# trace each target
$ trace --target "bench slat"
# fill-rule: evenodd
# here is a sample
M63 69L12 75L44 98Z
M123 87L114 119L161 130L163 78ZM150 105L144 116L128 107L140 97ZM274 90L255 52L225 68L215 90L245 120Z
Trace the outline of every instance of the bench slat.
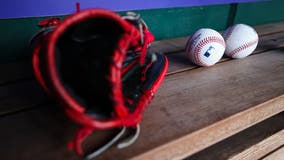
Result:
M130 147L120 150L112 148L96 159L114 159L114 155L117 160L130 158L137 159L154 159L155 155L162 159L170 159L174 157L184 158L211 145L284 110L284 103L283 96L275 99L274 98L280 96L284 93L284 56L283 51L277 50L251 56L241 60L228 61L209 68L201 68L167 76L153 101L146 110L143 120L141 124L142 131L138 140ZM61 111L60 107L49 105L32 110L3 117L0 118L0 127L4 129L0 133L0 140L3 146L1 156L5 159L31 159L35 157L38 159L78 159L75 155L67 150L66 145L68 141L72 139L75 132L76 126L65 117ZM202 142L202 144L191 151L192 142L187 139L196 139L196 142ZM184 148L180 140L187 144L188 148ZM197 140L194 136L199 137L201 132L202 139ZM211 137L204 139L208 134L216 136ZM96 143L96 141L87 141L88 144ZM216 130L222 130L225 132L216 132Z
M248 160L259 159L270 152L282 145L284 145L283 129L284 127L284 112L270 118L243 131L208 148L196 154L185 159L186 160L201 160L224 159L233 159L242 156L241 160Z
M10 84L2 86L0 86L0 117L9 114L20 111L20 110L24 110L38 106L42 105L40 104L50 103L50 99L48 97L43 91L35 80L29 80L27 81L22 81L14 84Z
M284 146L281 147L281 148L277 150L272 153L268 154L267 156L262 159L263 160L280 160L284 159Z
M283 95L284 91L284 55L282 51L273 51L248 57L246 59L230 61L222 63L210 68L200 68L168 76L165 80L154 100L146 111L142 124L142 133L135 145L122 151L114 149L108 153L103 155L100 159L108 159L112 155L116 155L117 159L133 158L140 154L137 159L154 159L154 157L161 159L172 159L176 155L185 157L207 147L241 130L251 126L262 120L280 112L284 110L283 97L279 98L279 105L274 106L266 105L263 107L254 108L255 106L278 96ZM179 143L185 139L178 139L184 137L189 137L189 141L201 136L196 133L203 128L203 135L211 134L215 135L215 131L222 128L225 132L220 134L219 136L203 140L204 143L197 149L195 145L188 148L183 150L184 146L188 146L191 142L185 140L186 145ZM248 119L241 123L237 121L225 122L217 125L217 123L237 114L239 115L240 120L250 115L252 119ZM239 127L237 131L229 127L235 125ZM201 141L203 137L194 141L196 142ZM219 127L210 127L215 124ZM209 128L204 129L207 125ZM149 151L149 153L144 152Z

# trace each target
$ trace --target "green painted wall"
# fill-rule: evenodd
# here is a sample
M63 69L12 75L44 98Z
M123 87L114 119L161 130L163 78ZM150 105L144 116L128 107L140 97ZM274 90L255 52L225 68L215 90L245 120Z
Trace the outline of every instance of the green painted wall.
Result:
M191 34L197 29L207 27L219 30L225 29L228 22L233 19L227 18L235 11L230 9L230 5L215 5L213 6L190 7L180 8L146 10L134 11L141 14L143 18L147 23L150 29L154 34L157 40L177 37L182 36L187 36ZM3 63L29 59L31 55L31 50L29 47L29 41L32 36L39 28L35 25L40 21L46 17L40 17L38 18L12 19L0 20L0 34L2 38L0 40L0 47L1 51L0 56L0 63ZM253 25L284 20L284 14L281 14L282 10L281 6L284 6L284 1L278 0L274 0L269 2L249 3L235 5L236 9L235 17L235 22L241 23L245 23Z
M38 29L37 25L36 25L41 18L28 18L26 19L14 19L0 20L0 33L1 37L0 42L0 50L1 48L0 57L0 63L14 61L29 58L31 54L30 48L29 46L29 42L32 36Z
M252 25L255 25L268 23L280 21L284 21L284 1L282 0L269 0L271 1L256 3L250 3L238 4L238 8L237 13L235 19L235 23L244 23Z
M166 9L152 10L136 11L140 13L147 23L157 39L157 40L176 37L182 36L186 36L190 34L196 30L202 27L210 27L219 30L223 29L226 25L227 19L229 12L230 5L219 5L215 6L192 7L188 8L180 8Z

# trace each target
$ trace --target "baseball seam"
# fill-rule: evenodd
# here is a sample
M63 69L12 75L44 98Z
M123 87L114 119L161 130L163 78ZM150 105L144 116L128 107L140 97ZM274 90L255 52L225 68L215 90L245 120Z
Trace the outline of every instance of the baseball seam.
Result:
M240 46L232 51L228 53L228 56L232 57L239 52L244 50L252 46L258 42L258 39L256 39L252 41L246 43L241 46Z
M192 43L191 40L192 42L192 38L194 36L192 36L190 37L189 37L188 41L187 41L185 49L187 53Z
M197 43L199 44L195 47L194 52L194 53L198 53L196 54L194 54L194 58L193 58L196 63L200 65L207 66L207 64L203 63L199 57L199 56L201 53L201 49L206 45L210 43L215 42L221 44L224 48L225 46L224 40L218 37L211 36L209 37L204 38L201 42Z
M234 26L230 27L226 33L223 35L225 36L223 36L225 41L227 41L232 34L234 30L236 27L237 26Z
M185 48L187 53L191 53L189 52L191 51L193 46L192 47L193 41L193 39L194 35L192 36L190 36L188 42L187 40L186 48ZM192 59L192 56L188 55L188 56L191 60L192 62L196 64L196 62L193 57Z

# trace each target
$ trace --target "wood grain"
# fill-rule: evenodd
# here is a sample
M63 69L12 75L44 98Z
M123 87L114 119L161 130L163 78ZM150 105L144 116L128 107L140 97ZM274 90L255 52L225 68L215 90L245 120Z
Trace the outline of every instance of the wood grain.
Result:
M2 86L0 86L0 117L9 114L22 110L35 107L47 103L52 103L46 94L35 81L35 80L31 81L29 80L27 81L23 81L13 84L9 84Z
M200 68L168 76L164 81L152 103L148 106L141 124L141 134L138 140L130 147L119 150L114 147L95 159L112 160L115 154L116 160L133 159L175 159L184 158L226 138L257 123L282 111L284 107L284 103L283 96L277 97L284 94L284 51L278 50L252 56L239 60L228 61L209 68ZM5 148L1 150L4 159L30 159L35 156L39 159L79 159L72 152L67 150L66 143L73 137L76 127L73 123L65 119L58 106L49 106L41 107L37 109L7 116L0 118L0 127L5 129L0 132L0 141ZM97 141L87 141L87 143L96 144ZM23 148L27 143L29 146Z
M284 158L284 146L274 152L272 153L271 153L262 159L263 160L283 160Z
M282 129L282 130L276 133L260 142L241 152L229 158L229 160L241 160L239 159L246 160L257 160L274 150L284 145L284 129Z
M201 151L185 159L186 160L227 160L232 157L250 150L250 152L246 152L248 157L244 158L252 157L252 159L256 159L256 157L261 157L261 155L264 155L273 150L279 143L275 147L274 143L268 143L264 145L267 147L261 146L263 147L254 147L264 142L264 140L275 134L280 131L284 129L284 112L283 112L265 120L251 127L228 138L223 140L220 142ZM252 154L258 153L256 152L260 152L255 158ZM267 148L263 151L262 150L263 148ZM270 147L270 151L268 150ZM282 141L284 140L279 140Z
M67 119L62 112L58 106L49 105L47 106L43 106L37 109L19 113L14 115L5 116L0 119L0 127L2 128L0 133L1 145L2 145L0 151L1 159L10 160L31 160L35 159L48 160L61 160L65 159L74 160L80 160L73 152L67 150L67 143L72 139L74 134L76 130L76 126Z
M103 155L100 159L110 159L111 155L115 154L117 159L123 159L132 158L140 154L142 158L159 157L165 154L161 159L165 158L168 153L172 155L182 153L186 158L191 151L187 150L181 143L181 149L174 149L173 145L169 145L169 143L187 135L191 137L194 132L216 123L240 112L245 111L259 104L281 95L284 93L284 75L282 74L284 70L284 55L282 51L273 51L267 53L251 56L245 59L239 60L235 60L222 63L210 68L201 68L184 72L167 77L158 92L154 100L150 105L145 114L142 124L142 131L139 140L130 148L123 150L112 149L107 153ZM273 111L268 108L267 113L271 111L277 113L282 111L284 106L278 106L277 112ZM231 130L219 137L221 139L232 134L233 130ZM254 124L252 121L239 126L245 128ZM163 148L172 149L172 152L167 150L158 154L158 150ZM263 120L256 115L249 118L257 121ZM205 129L204 135L210 134ZM205 148L202 145L198 150ZM268 118L260 113L261 118L263 116ZM200 135L194 134L197 138ZM149 154L144 152L149 151ZM225 125L224 127L230 127ZM210 145L209 143L203 143ZM123 154L118 153L123 152Z
M177 159L175 160L186 158L186 157L204 149L224 139L245 129L266 119L280 112L284 111L284 95L275 99L269 101L265 103L249 109L243 112L239 112L238 114L217 122L209 126L180 138L172 141L154 149L138 156L131 158L136 160L149 159L157 160L159 159L172 160ZM272 140L279 139L279 134ZM239 157L231 159L241 159ZM283 133L281 131L281 138Z
M284 27L284 22L275 22L277 23L272 23L261 25L254 26L255 30L258 32L259 36L265 36L263 35L273 34L281 32L283 32L284 30L283 25Z

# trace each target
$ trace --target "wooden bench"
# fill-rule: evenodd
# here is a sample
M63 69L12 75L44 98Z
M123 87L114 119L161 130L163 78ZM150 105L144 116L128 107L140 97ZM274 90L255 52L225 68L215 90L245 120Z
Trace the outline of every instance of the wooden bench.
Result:
M149 159L165 160L176 159L238 159L242 158L250 160L278 156L283 153L284 137L283 131L284 127L284 50L284 22L255 26L260 36L260 42L254 54L244 59L234 60L225 57L219 63L212 67L199 67L189 62L185 57L184 48L187 37L158 41L153 44L153 51L165 53L169 60L169 70L163 83L151 104L147 107L141 126L141 134L138 140L130 147L120 150L113 147L95 159L113 159L117 160L130 159L140 160ZM49 99L34 80L29 62L20 62L13 64L0 64L0 71L0 125L1 129L0 138L2 146L0 150L1 159L22 159L59 160L66 159L70 160L81 159L66 148L67 142L71 140L78 126L72 122L63 114L61 109L56 103ZM95 133L94 137L102 136L110 131ZM87 141L92 144L92 137Z

